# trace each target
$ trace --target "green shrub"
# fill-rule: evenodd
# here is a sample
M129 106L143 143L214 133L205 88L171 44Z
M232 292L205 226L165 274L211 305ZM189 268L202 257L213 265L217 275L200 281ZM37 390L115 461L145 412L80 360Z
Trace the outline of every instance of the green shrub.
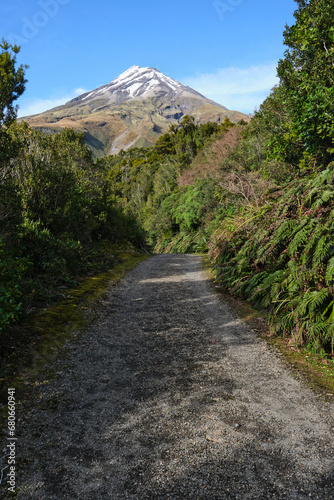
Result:
M0 239L0 332L18 319L20 315L22 305L21 298L22 293L21 290L24 272L26 269L28 264L27 259L10 256L6 251L4 245Z

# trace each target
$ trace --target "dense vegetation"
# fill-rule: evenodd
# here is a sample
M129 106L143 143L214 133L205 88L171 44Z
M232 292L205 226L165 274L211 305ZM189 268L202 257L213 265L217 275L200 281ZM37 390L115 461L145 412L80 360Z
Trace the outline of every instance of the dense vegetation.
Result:
M334 215L334 149L333 145L334 117L333 99L334 67L334 4L325 0L297 1L296 24L287 28L284 34L287 50L284 58L278 64L279 85L264 103L248 128L248 136L243 139L244 145L254 138L259 141L261 154L257 163L249 163L250 175L254 170L265 179L270 179L274 186L270 189L261 204L248 203L232 219L223 221L221 229L212 242L211 251L218 276L225 288L236 294L240 294L260 307L268 309L273 327L282 334L291 337L293 342L306 345L311 349L333 354L334 332L334 247L333 243Z
M239 140L221 153L215 145L224 143L233 125L227 122L219 127L197 125L189 118L160 139L152 151L133 151L102 161L111 171L112 190L136 216L148 233L150 241L157 251L188 252L209 250L218 279L226 290L242 296L269 313L271 322L276 331L319 352L333 354L334 334L334 245L332 239L334 224L334 147L333 143L334 117L333 99L334 67L334 5L326 0L297 1L296 24L285 29L284 37L287 50L283 59L278 64L279 83L247 126L237 125ZM203 175L186 183L187 171L196 171L200 161ZM205 169L209 163L215 168Z
M107 185L107 172L94 163L91 153L84 143L84 135L66 129L59 134L45 135L33 130L23 123L19 125L15 122L16 112L13 102L25 89L24 67L16 68L17 47L11 47L3 40L0 58L0 212L0 330L4 339L3 331L20 317L33 308L45 304L56 297L64 287L74 284L78 277L114 265L116 249L123 245L144 245L143 232L130 214L125 215L122 209L111 200Z
M328 0L297 0L296 24L287 28L284 35L287 52L278 65L279 84L271 93L249 124L216 123L198 124L188 116L159 139L153 148L134 149L93 161L91 154L84 144L84 137L68 130L56 135L44 135L12 120L15 114L9 98L6 112L0 110L1 128L0 256L1 290L0 329L11 323L29 304L32 297L47 293L51 286L65 286L76 276L100 265L111 265L110 245L128 241L138 246L148 244L158 252L208 252L218 280L229 293L240 295L267 312L274 329L297 344L303 344L325 355L333 355L334 339L334 147L333 143L334 117L334 5ZM7 95L0 86L0 101L6 102L6 96L18 96L24 89L24 68L13 70L16 49L3 45L3 57L0 61L0 70L10 61L15 78Z
M157 251L187 252L197 247L206 235L206 216L212 221L220 211L220 206L214 201L215 183L214 178L198 179L194 186L179 187L180 176L192 163L203 148L234 126L227 118L223 124L211 123L196 125L193 118L185 116L180 125L173 125L168 133L160 137L154 148L144 149L134 149L112 156L97 160L98 167L109 171L108 186L111 197L119 205L123 205L125 212L134 213L141 226L145 229L149 243Z

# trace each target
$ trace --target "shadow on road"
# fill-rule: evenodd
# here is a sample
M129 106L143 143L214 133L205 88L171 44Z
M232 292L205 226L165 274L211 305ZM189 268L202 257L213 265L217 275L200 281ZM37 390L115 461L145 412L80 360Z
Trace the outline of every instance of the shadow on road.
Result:
M250 346L255 340L227 310L217 308L218 298L208 285L200 267L200 257L161 255L141 264L117 286L98 324L70 349L64 359L58 362L58 378L40 389L40 405L24 419L20 431L21 446L25 449L25 464L18 498L51 499L196 499L238 498L242 499L293 498L334 498L333 475L319 462L313 464L315 472L311 475L307 457L298 457L298 449L287 453L280 443L286 434L262 416L248 413L247 401L238 400L235 395L237 381L229 370L228 349L234 345Z

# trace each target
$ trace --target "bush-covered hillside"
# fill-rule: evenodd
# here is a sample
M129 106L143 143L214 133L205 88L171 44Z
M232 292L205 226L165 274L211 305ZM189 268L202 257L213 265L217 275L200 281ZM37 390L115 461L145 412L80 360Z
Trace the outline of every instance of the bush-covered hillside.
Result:
M15 49L3 44L0 67L5 73L11 64L12 82L4 80L1 87L0 130L1 156L0 258L1 286L0 329L14 321L30 301L26 299L44 292L52 286L63 286L75 276L99 265L110 265L110 245L130 241L138 247L148 244L157 252L208 252L218 279L226 291L241 296L267 312L275 332L327 355L334 355L334 245L333 240L334 218L334 4L328 0L297 0L296 22L283 33L287 51L278 64L279 85L275 87L249 124L216 123L198 124L186 115L180 125L174 125L150 148L137 148L94 161L81 136L69 130L57 135L42 135L23 124L17 126L12 102L24 89L24 67L15 70Z

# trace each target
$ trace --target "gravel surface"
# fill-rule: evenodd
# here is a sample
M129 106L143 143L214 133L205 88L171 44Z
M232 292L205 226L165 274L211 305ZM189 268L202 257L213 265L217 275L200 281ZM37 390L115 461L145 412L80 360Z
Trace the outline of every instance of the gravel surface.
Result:
M212 286L201 266L201 257L192 255L158 255L142 263L127 275L105 298L99 319L78 341L68 342L54 368L57 378L36 387L36 407L21 411L19 426L19 499L80 499L84 500L115 499L302 499L307 498L334 499L333 433L334 427L333 404L325 402L294 377L279 356L232 314Z

